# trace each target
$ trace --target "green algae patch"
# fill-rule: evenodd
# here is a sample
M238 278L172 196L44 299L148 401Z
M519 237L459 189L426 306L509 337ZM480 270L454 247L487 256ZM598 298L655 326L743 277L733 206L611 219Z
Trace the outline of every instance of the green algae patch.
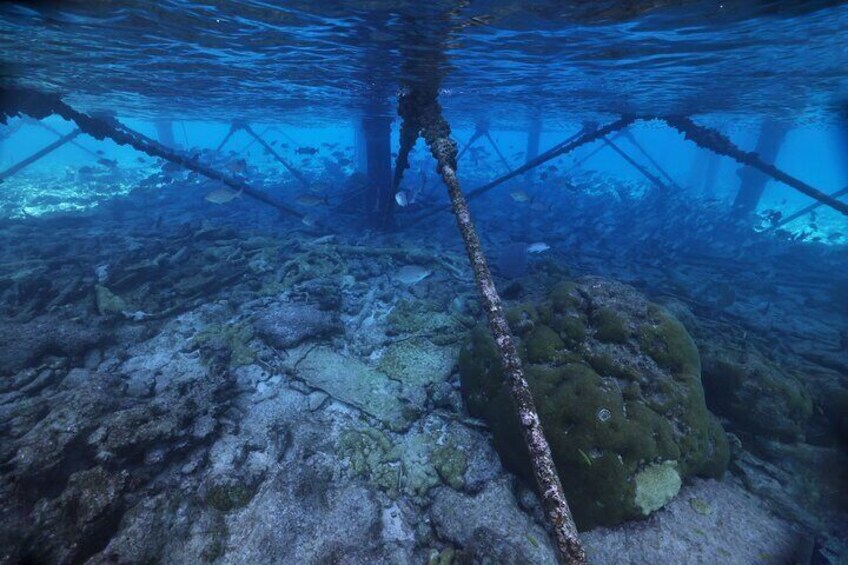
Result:
M522 336L534 329L536 324L539 320L539 315L534 306L529 304L523 304L506 309L505 315L510 328L515 335Z
M337 443L336 449L339 457L349 459L353 476L361 476L387 493L390 497L395 498L399 495L400 481L400 466L399 457L392 451L393 446L387 435L378 429L367 428L359 430L348 430L342 433Z
M398 301L386 317L389 326L387 330L387 335L413 334L427 337L437 345L447 345L457 343L466 330L460 321L451 315L435 301L402 299Z
M284 264L282 270L282 286L287 289L298 284L315 279L323 279L334 276L344 274L346 270L345 262L336 251L318 248L298 255Z
M703 515L707 515L711 514L711 508L709 504L705 501L699 498L694 497L689 499L689 504L692 509L699 514Z
M547 326L541 325L534 329L530 335L526 338L525 343L526 352L528 360L532 363L551 363L555 362L560 358L562 350L565 348L565 344L556 332Z
M803 436L807 423L813 412L812 398L801 380L777 364L767 359L753 346L749 346L744 355L728 349L709 350L704 357L704 385L710 403L718 413L731 418L749 432L774 437L786 441L794 441Z
M626 322L620 315L610 308L603 308L592 314L592 324L595 329L595 336L599 341L613 343L623 343L627 340L629 333Z
M454 489L460 489L465 485L464 475L467 469L467 459L464 453L453 444L437 445L433 437L426 433L409 433L397 438L397 444L389 434L375 428L347 429L340 436L336 446L337 456L349 460L351 474L363 478L394 499L403 494L422 499L430 489L444 483Z
M452 445L439 446L432 452L431 461L439 476L445 484L457 490L461 489L465 484L464 475L467 469L467 456L460 450Z
M98 284L95 288L95 296L98 312L102 315L118 315L130 309L125 300L112 292L106 287Z
M378 369L390 377L402 382L405 388L414 387L421 388L447 380L455 366L458 355L458 347L437 346L425 338L417 338L402 341L389 345L378 361Z
M195 335L192 341L194 346L200 349L202 357L209 359L217 351L226 351L229 355L229 366L233 368L252 364L256 359L256 353L248 344L254 337L253 330L249 324L237 323L239 324L211 324Z
M670 370L675 374L689 375L694 374L700 375L700 359L697 347L682 323L677 320L665 309L660 306L651 304L648 308L648 313L651 323L642 327L640 334L640 346L659 366Z
M558 332L561 338L568 347L573 348L582 343L587 338L587 330L585 321L579 316L564 315L557 317L551 321L551 327Z
M205 498L206 503L211 507L222 512L228 512L245 507L251 501L255 494L255 490L248 485L232 482L228 482L213 485L207 491Z

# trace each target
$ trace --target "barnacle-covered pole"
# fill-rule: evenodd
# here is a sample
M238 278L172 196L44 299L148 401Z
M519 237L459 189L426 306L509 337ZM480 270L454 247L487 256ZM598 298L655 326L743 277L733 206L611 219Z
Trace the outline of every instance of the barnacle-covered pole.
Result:
M506 380L529 453L540 496L554 534L555 543L560 559L566 564L587 564L586 554L581 544L538 414L495 286L456 174L457 145L450 137L450 126L442 115L441 107L437 100L437 88L423 85L406 93L399 98L399 113L405 123L421 127L420 131L438 165L438 171L447 186L453 209L467 252L482 299L487 318L499 352Z
M740 163L757 169L769 176L838 211L844 215L848 215L848 205L822 192L794 177L778 169L774 165L764 162L758 154L744 151L737 146L728 138L719 132L696 124L689 117L677 116L663 118L670 126L683 133L685 137L701 147L732 158Z
M400 125L399 138L399 148L397 154L393 180L393 192L397 192L405 170L409 168L409 155L414 147L418 138L421 126L416 117L410 116L410 120L404 119Z

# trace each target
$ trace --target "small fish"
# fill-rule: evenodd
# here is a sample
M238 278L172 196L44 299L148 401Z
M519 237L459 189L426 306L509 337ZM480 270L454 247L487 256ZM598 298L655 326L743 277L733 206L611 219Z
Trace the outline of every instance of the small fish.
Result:
M527 250L528 253L541 253L551 249L550 246L543 242L538 242L528 245Z
M410 191L406 190L400 190L395 195L395 200L399 207L405 207L415 202L415 196Z
M247 167L247 163L245 159L241 158L242 159L236 159L228 163L225 167L227 170L235 174L242 173L246 171Z
M841 232L833 232L829 234L828 234L827 238L829 241L833 241L839 238L843 235Z
M102 150L97 150L96 153L98 155L102 155L100 156L104 155L104 151Z
M313 194L301 194L294 200L298 205L310 207L315 206L322 204L328 204L328 200L326 196L320 196Z
M318 148L306 146L300 147L295 150L295 153L305 155L313 155L319 152Z
M219 188L207 194L204 199L208 202L221 205L229 202L236 198L241 196L242 190L236 191L226 188Z
M147 161L144 158L139 156L136 160L140 163L144 163Z
M172 162L167 162L161 168L162 172L168 174L172 174L180 172L184 169L182 166L176 163Z
M461 24L461 27L478 26L484 26L490 24L494 19L494 17L490 15L485 15L481 16L473 16Z
M273 147L273 146L277 144L277 140L273 140L268 144Z
M104 158L102 158L97 161L101 165L113 168L117 167L117 161Z
M318 194L322 194L331 188L331 183L324 181L319 181L314 183L309 186L309 190L314 193Z
M768 220L772 225L776 225L780 220L782 216L782 212L775 210L769 209L771 210L765 210L762 214L766 220Z
M338 164L343 167L350 165L353 162L349 159L345 158L341 158L337 160Z
M510 197L516 202L529 202L530 198L527 193L523 190L517 190L510 193Z
M408 285L413 285L430 276L433 272L420 265L407 265L400 268L395 274L395 278L401 282Z

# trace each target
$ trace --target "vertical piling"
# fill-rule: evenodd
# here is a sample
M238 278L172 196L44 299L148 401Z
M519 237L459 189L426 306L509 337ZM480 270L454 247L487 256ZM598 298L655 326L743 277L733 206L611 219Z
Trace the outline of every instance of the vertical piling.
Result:
M771 179L766 174L750 166L745 166L739 170L740 186L734 202L734 208L737 213L743 215L751 213L755 211L764 192L767 182ZM787 133L789 129L787 124L771 119L765 119L761 125L757 142L754 152L765 162L774 163Z
M391 134L391 118L380 110L378 106L370 105L362 119L362 129L364 136L366 156L366 172L368 179L369 190L367 196L367 209L371 225L379 229L386 229L391 228L394 205L390 138Z
M154 124L157 134L157 138L160 143L170 148L177 148L178 146L175 140L173 129L173 121L169 119L161 118L154 119Z
M535 114L531 119L528 131L525 159L525 163L528 163L535 159L539 154L540 141L542 129L542 122L539 114ZM529 182L533 182L534 172L532 170L525 174L525 179Z

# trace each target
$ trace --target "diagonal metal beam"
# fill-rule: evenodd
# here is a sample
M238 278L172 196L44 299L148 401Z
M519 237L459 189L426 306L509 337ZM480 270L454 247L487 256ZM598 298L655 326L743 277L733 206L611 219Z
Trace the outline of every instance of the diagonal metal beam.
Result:
M298 180L307 187L311 184L306 177L290 163L278 154L260 135L256 134L252 128L249 125L245 124L241 128L256 141L279 162Z
M12 166L0 173L0 182L13 175L33 163L39 160L57 149L70 142L83 132L79 129L74 130L47 146Z
M599 129L591 131L583 131L572 137L570 141L561 143L545 153L517 168L505 175L471 191L464 196L469 201L482 195L503 183L557 157L570 152L584 145L598 140L612 133L625 128L632 124L636 119L635 117L625 116ZM434 215L451 209L451 206L439 206L409 221L408 225L413 225Z
M744 151L737 146L728 138L719 132L696 124L690 118L681 116L672 116L663 118L669 125L684 134L685 138L690 140L699 146L710 150L716 153L730 157L740 163L757 169L769 176L838 211L844 215L848 215L848 205L788 174L761 159L758 154Z
M657 177L633 159L629 155L619 148L617 144L604 136L603 142L625 160L632 166L661 190L664 192L668 192L668 187Z

